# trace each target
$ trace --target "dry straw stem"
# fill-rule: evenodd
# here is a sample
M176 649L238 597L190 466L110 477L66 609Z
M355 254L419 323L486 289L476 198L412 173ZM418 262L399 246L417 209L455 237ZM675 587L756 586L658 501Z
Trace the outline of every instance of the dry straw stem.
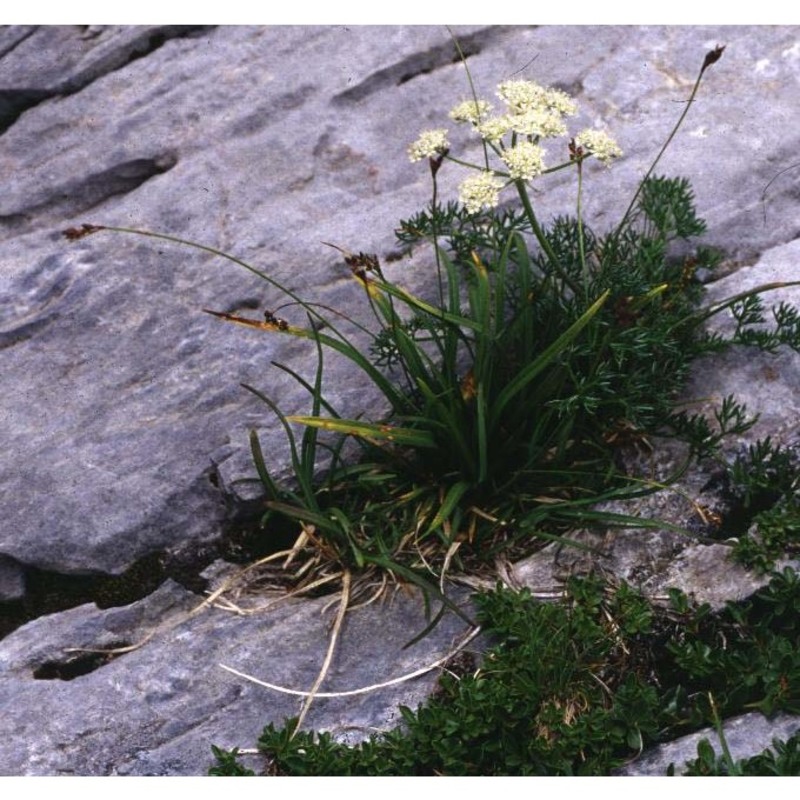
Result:
M292 737L298 732L303 721L319 688L327 675L335 650L336 643L347 611L350 591L351 575L350 570L345 570L343 576L340 606L332 630L326 655L318 676L306 698L292 733Z
M87 653L109 655L120 655L135 651L144 645L153 638L160 629L156 628L139 641L131 645L114 648L85 648L79 647L67 648L63 649L65 653Z
M397 685L425 674L443 665L459 652L480 633L481 628L476 625L455 648L434 662L415 671L384 682L357 689L340 692L315 692L313 696L320 698L339 698L360 695ZM236 670L224 664L219 664L221 668L239 677L261 686L280 693L301 697L307 697L312 693L284 687L266 682L247 674Z
M267 610L293 597L300 596L319 587L337 580L343 577L343 573L323 574L312 581L282 594L264 605L248 609L242 608L228 598L222 596L238 586L242 586L244 578L258 568L284 558L281 570L285 572L298 555L307 547L310 538L305 526L290 550L279 551L249 564L227 579L195 609L190 613L194 614L206 607L211 606L243 615L255 614ZM292 577L297 581L313 567L316 558L312 557L303 563Z

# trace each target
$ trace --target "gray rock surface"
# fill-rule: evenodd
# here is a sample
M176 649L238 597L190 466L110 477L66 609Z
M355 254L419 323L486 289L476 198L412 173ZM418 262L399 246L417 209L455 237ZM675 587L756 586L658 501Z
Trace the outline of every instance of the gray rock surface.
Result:
M759 713L750 713L727 720L723 726L723 733L732 758L736 761L751 757L773 747L773 739L787 740L800 730L800 717L778 713L769 720ZM617 774L631 776L664 775L672 765L676 775L682 774L684 765L698 757L697 747L701 740L707 739L719 757L723 753L718 733L712 729L705 729L653 749L617 772Z
M123 63L147 37L165 38L173 29L104 29L88 40L80 28L35 29L6 50L0 80L13 91L30 86L57 93L22 114L0 140L0 163L7 178L0 204L0 325L5 391L0 409L4 424L0 550L23 563L54 570L119 573L148 551L213 537L224 510L208 479L217 461L230 485L247 466L246 428L263 428L265 450L280 458L286 444L266 409L237 385L244 381L271 392L288 412L307 409L305 392L269 363L274 359L301 367L314 359L312 348L222 324L200 312L204 306L225 310L278 305L280 297L257 278L222 260L157 242L105 235L67 246L57 231L84 221L147 227L209 243L253 262L274 278L332 304L354 304L354 287L328 241L386 256L394 251L393 226L428 200L426 169L408 163L404 149L423 127L447 124L446 110L467 91L445 30L433 28L227 28L172 37L144 57ZM693 176L700 209L710 222L709 243L724 246L735 260L784 243L795 236L791 170L780 175L798 134L787 109L800 67L793 28L725 29L729 51L712 70L683 133L660 168ZM587 191L589 217L599 225L614 219L666 133L716 32L708 29L584 29L488 28L462 30L475 80L489 95L498 81L514 73L569 87L583 104L579 124L605 123L617 133L627 155L614 170L593 172ZM363 388L345 364L330 378L330 398L345 411L362 402ZM539 199L545 214L569 211L568 177L550 178ZM456 169L443 173L444 193L462 177Z
M267 721L299 715L300 699L264 688L221 669L220 664L289 689L304 691L311 687L322 665L336 608L324 610L331 598L280 603L265 613L243 615L213 608L192 614L199 604L197 597L168 581L156 593L130 606L102 611L85 605L29 623L4 639L0 658L0 703L4 709L0 744L0 775L200 775L212 764L211 746L252 748ZM350 691L402 676L433 663L451 650L467 626L452 614L430 637L404 650L402 646L427 625L418 596L412 592L400 594L377 613L369 609L350 613L323 691ZM318 699L307 717L307 724L352 734L399 724L398 704L416 707L430 691L439 673L435 670L413 680L353 697ZM76 665L92 658L91 650L128 647L144 642L141 646L106 662L99 657L92 672L70 678ZM265 605L269 598L261 597L242 606Z
M314 352L296 341L224 325L200 310L256 312L284 302L273 288L227 261L163 242L102 234L68 245L58 231L86 222L150 228L233 252L305 296L351 310L360 299L340 259L323 241L378 254L385 263L398 254L393 227L429 201L427 168L409 164L404 150L422 128L447 126L446 111L469 92L446 30L440 28L44 27L3 28L0 36L0 167L5 181L0 206L0 551L5 598L18 597L21 569L34 567L64 574L119 575L149 553L199 550L218 539L228 509L216 484L236 490L237 480L251 476L246 432L255 427L277 469L287 462L283 433L261 403L238 386L244 381L274 396L288 413L307 410L305 392L269 362L276 360L313 374ZM709 291L733 293L750 280L796 279L799 29L778 27L666 28L458 28L477 87L487 96L506 77L527 77L566 88L582 103L577 126L606 124L626 152L613 170L588 173L586 218L600 229L617 219L682 107L706 50L726 42L725 56L707 74L696 105L658 172L690 176L709 230L704 242L725 249L729 276ZM262 676L274 667L276 682L308 687L325 649L324 599L283 607L262 618L207 612L168 627L199 599L170 583L155 595L123 609L80 607L33 621L0 642L0 774L199 774L207 767L208 744L250 746L261 727L298 706L219 671L217 660ZM699 368L689 398L719 398L733 390L763 415L757 433L788 441L796 431L798 354L765 357L734 351ZM364 610L333 676L374 684L412 665L380 639L400 645L418 630L419 608L399 597L395 604ZM68 682L33 679L33 670L64 657L64 648L134 643L156 627L163 631L136 650ZM424 696L419 692L360 702L327 701L312 710L309 725L391 725L393 704ZM332 360L328 394L343 414L360 412L369 396L348 365ZM574 210L573 182L561 173L549 177L536 197L543 217ZM423 285L429 264L419 257L390 264L410 285ZM682 550L670 540L647 540L663 571ZM463 174L449 167L441 172L441 192L450 197ZM440 654L450 644L455 627L424 644ZM306 653L286 666L287 651Z
M25 584L23 571L17 563L12 559L5 557L0 557L0 601L8 601L17 600L23 597L25 593Z

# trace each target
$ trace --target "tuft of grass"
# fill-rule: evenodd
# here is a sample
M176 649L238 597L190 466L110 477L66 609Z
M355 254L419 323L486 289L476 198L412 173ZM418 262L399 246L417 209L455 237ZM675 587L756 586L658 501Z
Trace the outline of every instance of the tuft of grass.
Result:
M354 292L374 322L367 325L344 312L301 297L264 272L216 248L153 232L87 224L65 232L72 240L104 230L148 236L211 252L261 277L284 301L260 320L209 310L214 317L261 333L304 339L317 355L315 374L305 377L286 364L273 365L293 377L309 397L309 413L290 417L260 388L246 385L283 429L290 447L293 482L283 485L272 475L255 431L249 436L255 469L265 492L261 525L267 535L276 516L298 524L307 559L360 573L390 572L396 579L413 582L447 605L439 584L444 571L483 569L502 552L516 556L556 539L570 544L569 531L576 527L623 524L619 518L596 510L598 501L641 495L663 486L632 479L618 467L615 451L621 442L666 433L687 439L694 457L716 455L723 437L744 432L753 422L732 398L726 399L712 424L704 417L674 412L673 403L696 356L741 341L770 351L782 343L798 344L797 312L783 305L775 311L775 330L764 330L759 295L767 285L704 309L698 270L712 270L720 255L699 246L689 258L674 258L674 247L705 232L688 179L655 175L655 166L688 112L706 69L722 55L721 47L706 56L688 103L617 227L603 234L591 230L581 215L585 162L592 159L610 163L622 152L604 131L582 131L568 141L562 163L546 168L539 142L562 135L576 104L562 92L524 81L502 82L498 92L508 106L501 135L487 133L489 104L477 97L456 107L450 117L471 126L482 139L484 164L468 164L450 153L445 130L427 131L409 149L412 161L427 160L433 188L429 207L399 225L396 236L405 247L430 246L436 281L428 296L414 293L387 278L377 256L334 246L353 276ZM384 396L386 414L345 416L323 392L327 353L332 351L347 359ZM577 185L576 216L541 224L529 186L562 169L574 172ZM436 176L451 165L478 173L463 182L460 203L441 204ZM740 324L729 341L704 333L703 324L711 315L731 309ZM499 193L508 190L518 196L519 208L500 208ZM361 457L352 459L353 442Z
M776 445L768 437L749 446L746 452L738 455L728 466L724 474L725 490L729 503L729 508L721 528L721 533L737 537L733 553L741 563L764 572L773 568L778 558L799 553L800 548L800 459L795 448Z

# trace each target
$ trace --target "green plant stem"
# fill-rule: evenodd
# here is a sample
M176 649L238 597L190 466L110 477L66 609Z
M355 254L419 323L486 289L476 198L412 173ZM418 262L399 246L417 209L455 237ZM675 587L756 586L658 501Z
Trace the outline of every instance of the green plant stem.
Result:
M696 79L690 96L682 113L644 177L640 182L634 195L616 231L617 235L621 232L627 223L647 180L653 173L656 167L675 136L682 125L694 101L700 86L704 72L709 65L705 60Z
M539 224L531 203L524 181L521 178L513 182L519 194L524 209L538 242L547 256L553 269L567 286L568 285L577 297L580 293L579 288L564 271L561 266L558 259L544 232Z
M431 207L432 213L431 217L433 229L434 246L434 250L437 273L437 279L440 307L444 309L444 294L439 243L440 232L439 231L438 216L436 212L438 197L438 183L436 174L436 170L432 168L432 196Z
M315 310L298 295L262 271L252 266L246 262L222 250L190 240L171 235L148 230L108 225L102 225L97 232L106 231L138 235L167 241L209 253L227 260L244 268L253 274L259 277L290 298L317 320L324 323L342 339L346 342L346 338L341 334L329 323L328 319Z
M464 53L457 38L449 26L446 26L455 46L465 72L470 87L470 91L473 99L476 104L476 110L478 107L478 98L470 70ZM488 151L486 141L481 138L484 153L485 167L487 171L489 168L489 162Z
M578 239L581 271L584 287L584 301L588 300L588 291L589 279L585 255L585 250L582 215L582 190L583 184L582 159L577 162L578 185L576 206Z
M730 751L724 729L723 721L718 711L717 706L712 693L708 691L708 697L712 713L714 727L718 737L722 751L724 761L728 770L728 776L740 776L742 773L741 769L737 764Z
M291 328L291 335L303 338L320 341L348 358L368 375L390 401L396 410L404 408L406 404L403 393L381 374L347 337L332 324L329 318L322 315L310 304L302 300L298 295L264 272L259 270L240 259L214 247L167 234L141 229L103 225L98 231L111 231L121 233L138 235L167 241L192 248L218 256L246 269L280 291L299 305L313 318L324 324L326 328L333 332L336 338L323 335L314 330ZM375 281L375 284L383 285L384 281Z
M769 291L796 286L800 286L800 281L787 281L785 282L775 282L762 284L752 289L741 292L718 303L700 311L687 316L678 321L672 328L676 328L690 321L693 325L698 325L703 322L740 301L752 296L757 296Z

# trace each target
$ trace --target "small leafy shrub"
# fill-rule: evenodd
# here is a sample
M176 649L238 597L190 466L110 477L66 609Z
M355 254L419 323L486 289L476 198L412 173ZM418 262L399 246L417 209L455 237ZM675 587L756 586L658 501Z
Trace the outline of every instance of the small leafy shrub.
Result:
M721 515L716 537L725 540L736 539L732 555L745 565L766 572L773 568L777 558L797 553L800 546L800 504L798 490L800 483L800 458L795 447L777 445L768 437L752 444L728 461L718 455L722 468L709 483L710 487L718 488L725 506Z
M230 751L225 750L212 745L212 752L217 763L209 769L209 776L224 777L253 777L255 773L238 762L237 757L239 754L236 748Z
M645 748L718 722L721 717L756 709L768 715L777 711L800 712L800 577L788 569L746 603L730 604L717 615L675 590L668 608L655 608L625 584L613 588L594 578L570 581L566 603L548 604L534 600L528 593L501 589L478 596L479 619L496 642L475 672L458 678L444 673L437 694L417 710L402 709L404 726L351 747L336 742L330 734L294 730L296 720L286 720L283 727L267 725L258 743L273 773L299 775L608 775ZM796 742L779 751L784 775L797 766ZM701 769L709 768L707 748L701 751ZM764 756L758 767L768 769L772 756Z
M756 527L754 535L742 536L735 545L734 554L743 564L765 571L771 569L779 557L792 554L797 554L800 549L800 501L795 493L783 497L778 503L754 516L753 523Z
M792 449L775 445L768 439L758 441L749 447L747 453L734 459L729 471L729 494L733 500L729 516L738 523L739 530L734 532L742 534L734 553L743 563L765 570L772 567L775 559L784 554L797 552L800 544L800 458ZM745 536L747 524L757 526L754 536Z

